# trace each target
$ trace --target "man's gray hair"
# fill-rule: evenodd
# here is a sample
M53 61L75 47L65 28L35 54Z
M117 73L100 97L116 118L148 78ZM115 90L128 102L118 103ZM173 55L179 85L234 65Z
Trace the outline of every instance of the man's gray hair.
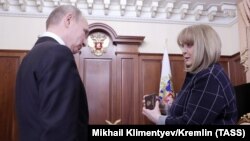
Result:
M49 26L52 25L58 24L66 14L71 13L75 16L76 20L77 20L82 16L82 12L77 7L70 5L64 5L60 6L56 8L52 11L47 19L46 24L46 28L47 30Z

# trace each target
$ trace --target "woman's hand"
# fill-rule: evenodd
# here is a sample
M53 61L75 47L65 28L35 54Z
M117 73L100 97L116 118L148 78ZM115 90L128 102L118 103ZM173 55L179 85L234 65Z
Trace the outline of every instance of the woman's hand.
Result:
M161 115L161 113L159 107L159 101L157 100L155 104L155 106L153 110L147 109L145 108L145 104L144 105L142 110L142 114L146 116L149 120L156 124L158 120ZM143 100L143 103L146 103L144 102Z

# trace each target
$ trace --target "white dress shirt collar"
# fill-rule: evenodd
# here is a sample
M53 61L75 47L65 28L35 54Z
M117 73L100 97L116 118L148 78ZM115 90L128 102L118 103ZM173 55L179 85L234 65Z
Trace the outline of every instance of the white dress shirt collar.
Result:
M64 41L57 35L51 32L46 32L44 33L38 37L50 37L56 40L59 44L64 45L66 45Z

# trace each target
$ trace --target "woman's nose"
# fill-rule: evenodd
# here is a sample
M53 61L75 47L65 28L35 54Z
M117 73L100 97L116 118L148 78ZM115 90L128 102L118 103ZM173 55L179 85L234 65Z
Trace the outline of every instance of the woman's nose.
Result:
M182 52L185 53L187 52L187 48L185 46L181 48Z

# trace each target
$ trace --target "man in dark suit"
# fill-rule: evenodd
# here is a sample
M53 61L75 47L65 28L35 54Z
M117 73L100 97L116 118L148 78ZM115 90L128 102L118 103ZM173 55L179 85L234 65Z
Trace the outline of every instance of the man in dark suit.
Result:
M78 53L85 44L88 31L88 24L86 20L79 9L73 6L67 5L69 6L60 6L54 9L49 16L46 22L46 32L42 35L39 38L31 50L23 60L18 71L16 83L16 106L20 137L20 141L83 141L87 140L88 117L89 119L87 99L85 89L80 77L74 58L73 54Z

